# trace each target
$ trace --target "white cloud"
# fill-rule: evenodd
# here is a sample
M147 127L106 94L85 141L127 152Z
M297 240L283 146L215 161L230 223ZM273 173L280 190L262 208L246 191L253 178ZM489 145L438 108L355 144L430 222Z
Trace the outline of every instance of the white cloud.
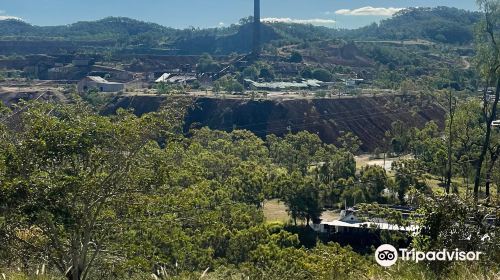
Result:
M6 11L2 10L0 10L0 20L6 20L11 19L22 20L21 18L13 16L5 15L6 13Z
M225 23L224 22L220 22L219 21L218 26L221 27L225 26Z
M0 20L10 20L8 19L22 20L22 19L18 17L5 15L5 16L0 15Z
M390 7L386 8L382 7L377 7L365 6L367 7L363 7L355 9L342 9L335 11L335 14L339 15L360 16L391 16L396 13L404 9L405 8L398 8Z
M277 23L295 23L302 24L323 25L332 25L336 23L336 21L335 20L327 19L318 19L320 18L312 19L302 19L282 18L265 18L261 19L262 22Z

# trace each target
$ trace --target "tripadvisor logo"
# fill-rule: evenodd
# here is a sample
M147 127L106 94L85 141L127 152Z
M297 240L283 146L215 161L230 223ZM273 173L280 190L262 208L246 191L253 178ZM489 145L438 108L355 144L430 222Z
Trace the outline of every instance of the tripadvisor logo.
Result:
M376 251L375 254L375 258L378 264L385 267L389 267L395 264L398 258L398 253L395 247L391 245L387 244L382 244L384 245L379 246Z
M469 252L459 251L458 249L450 250L445 249L438 251L431 251L427 252L404 249L399 249L399 255L397 250L394 246L387 244L383 244L377 248L375 255L375 259L378 264L385 267L389 267L395 264L398 259L406 261L413 261L416 263L423 261L478 261L482 252Z

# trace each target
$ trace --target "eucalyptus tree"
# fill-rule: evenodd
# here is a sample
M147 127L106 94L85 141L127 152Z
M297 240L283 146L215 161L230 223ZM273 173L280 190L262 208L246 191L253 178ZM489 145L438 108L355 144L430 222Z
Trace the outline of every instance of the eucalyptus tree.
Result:
M113 117L101 116L85 104L78 101L74 104L28 103L28 109L19 112L16 125L2 130L0 146L0 215L5 219L5 229L9 244L18 248L27 248L16 252L40 257L68 278L74 280L87 279L98 257L109 253L108 246L111 240L112 226L117 223L117 215L126 204L116 202L125 201L133 194L149 187L141 182L140 167L147 161L150 148L158 145L158 139L166 139L171 132L180 129L183 106L179 106L138 118L129 112L120 111Z
M482 117L486 128L484 139L482 142L481 152L476 163L476 171L474 183L474 196L477 201L478 198L482 175L483 164L486 159L491 140L492 132L492 123L497 119L497 107L500 100L500 0L477 0L478 4L483 12L483 19L477 28L476 41L477 55L476 59L478 68L484 81ZM494 86L494 95L491 97L489 93L490 86Z

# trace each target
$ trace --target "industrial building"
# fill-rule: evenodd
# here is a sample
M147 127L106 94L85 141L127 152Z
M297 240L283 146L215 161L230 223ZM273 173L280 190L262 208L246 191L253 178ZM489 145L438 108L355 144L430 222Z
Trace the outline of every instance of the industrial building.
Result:
M283 90L298 90L317 89L324 88L327 84L317 80L312 79L308 80L303 80L299 82L258 82L248 79L244 79L245 86L251 89L264 90L276 91Z
M186 85L194 82L198 80L197 79L196 75L190 74L180 74L164 73L164 74L154 82L159 83L166 83L173 84Z
M322 221L318 223L314 223L310 225L313 230L320 233L324 233L330 235L334 234L357 233L365 233L371 230L386 231L395 231L411 233L412 234L418 231L419 227L415 225L402 226L389 223L382 219L373 219L373 221L361 221L356 215L356 209L351 208L341 211L340 219L332 221Z
M117 92L122 91L125 89L125 85L122 83L110 82L101 77L97 76L87 76L78 83L78 92L80 93L84 93L90 90L97 90L100 92Z

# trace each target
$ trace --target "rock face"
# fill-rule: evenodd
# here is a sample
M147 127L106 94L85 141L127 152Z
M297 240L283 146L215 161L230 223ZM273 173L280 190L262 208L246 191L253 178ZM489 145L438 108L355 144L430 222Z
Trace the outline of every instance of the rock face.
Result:
M236 128L249 130L261 137L271 134L282 135L290 131L295 132L305 130L318 134L323 141L333 144L343 132L351 132L358 136L363 143L362 150L368 152L381 145L386 131L390 129L393 122L399 119L409 127L422 127L428 122L433 120L440 126L444 125L445 110L436 104L424 105L417 101L406 100L400 97L360 97L358 98L330 99L301 99L280 101L276 100L253 101L247 100L203 98L196 99L196 106L186 116L186 128L207 126L213 129L230 131ZM136 96L138 97L120 97L104 113L112 113L118 108L134 108L137 114L147 113L158 109L165 99L161 97ZM395 105L395 100L400 100L404 100Z

